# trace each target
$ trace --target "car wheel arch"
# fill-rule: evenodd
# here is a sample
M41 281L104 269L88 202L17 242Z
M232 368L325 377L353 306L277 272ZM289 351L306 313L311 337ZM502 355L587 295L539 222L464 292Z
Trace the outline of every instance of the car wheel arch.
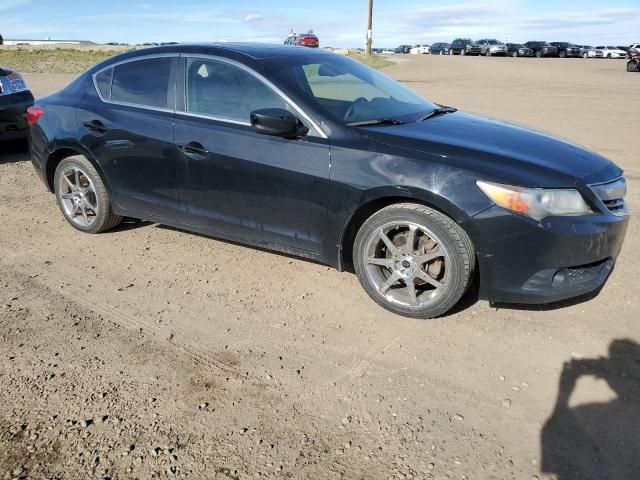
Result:
M84 148L78 145L60 145L52 148L49 155L46 160L45 169L47 184L50 192L54 192L54 178L55 172L58 166L63 160L72 156L81 155L88 159L97 171L107 188L109 184L100 165L92 155Z
M372 215L378 211L391 205L401 203L414 203L434 209L447 216L460 225L470 217L465 212L446 199L430 192L412 192L408 191L401 194L394 192L387 192L373 196L369 196L349 217L342 230L339 246L338 270L342 271L352 266L352 250L357 233L366 220Z

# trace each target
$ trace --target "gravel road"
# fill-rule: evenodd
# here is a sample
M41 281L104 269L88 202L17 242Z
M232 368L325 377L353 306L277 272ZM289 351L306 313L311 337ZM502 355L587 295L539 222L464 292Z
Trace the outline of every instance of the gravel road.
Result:
M594 298L545 309L472 302L454 315L432 321L414 321L389 314L369 300L354 276L313 263L143 222L128 222L115 231L93 237L76 231L63 220L52 195L46 193L20 146L0 146L0 478L137 478L482 479L591 478L579 468L606 478L630 478L637 474L629 457L640 449L637 433L640 403L639 261L632 253L640 244L635 215L617 267L605 288ZM613 159L627 171L630 210L640 210L640 162L637 131L640 120L639 76L626 73L623 61L408 56L385 72L432 100L476 113L526 124L591 148ZM26 77L37 96L65 86L72 76L33 74ZM587 450L568 449L558 464L556 453L574 440Z

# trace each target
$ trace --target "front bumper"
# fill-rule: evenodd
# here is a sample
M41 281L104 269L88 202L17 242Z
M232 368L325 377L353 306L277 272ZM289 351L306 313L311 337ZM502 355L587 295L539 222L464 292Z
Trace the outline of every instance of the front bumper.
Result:
M28 127L25 116L26 110L34 103L34 98L30 91L20 92L20 93L5 95L0 95L0 140L9 140L27 137Z
M616 216L612 214L600 214L578 217L550 217L539 222L494 206L465 222L463 226L470 236L476 248L480 274L480 298L496 302L536 304L551 303L579 296L599 289L606 281L620 252L627 230L628 216Z

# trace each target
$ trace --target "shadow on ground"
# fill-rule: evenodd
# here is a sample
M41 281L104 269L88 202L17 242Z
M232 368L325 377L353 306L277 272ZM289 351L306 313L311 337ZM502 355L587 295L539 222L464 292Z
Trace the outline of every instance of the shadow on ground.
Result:
M558 480L618 480L638 478L637 457L640 451L640 344L628 339L613 340L609 348L609 357L574 360L565 364L561 374L558 397L553 413L544 426L541 437L542 461L542 472L556 475ZM569 408L569 400L581 376L592 376L605 380L618 398L605 403L591 403Z
M0 165L25 161L29 161L30 157L28 149L28 144L26 140L22 140L18 141L12 141L0 142Z

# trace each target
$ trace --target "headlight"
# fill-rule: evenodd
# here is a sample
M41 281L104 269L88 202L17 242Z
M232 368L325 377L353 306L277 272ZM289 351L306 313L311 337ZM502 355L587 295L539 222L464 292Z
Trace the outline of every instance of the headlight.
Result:
M526 215L539 221L548 216L574 216L591 214L592 210L585 201L580 192L574 189L548 189L528 188L504 185L481 181L476 181L478 187L492 200L498 205L509 210Z

